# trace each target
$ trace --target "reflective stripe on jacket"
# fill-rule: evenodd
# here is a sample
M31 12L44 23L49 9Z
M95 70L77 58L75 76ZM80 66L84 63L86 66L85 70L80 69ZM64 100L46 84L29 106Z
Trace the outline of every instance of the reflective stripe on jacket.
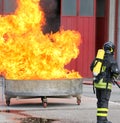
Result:
M107 82L104 82L103 79L104 78L100 79L101 80L97 83L94 83L95 88L106 89L106 86L108 90L109 88L111 91L112 87L112 83L110 82L109 81L107 86Z

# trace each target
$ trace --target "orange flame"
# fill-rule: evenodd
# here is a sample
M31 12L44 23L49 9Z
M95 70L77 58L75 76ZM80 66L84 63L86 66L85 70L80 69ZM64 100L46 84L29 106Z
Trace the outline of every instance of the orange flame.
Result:
M45 23L44 13L40 7L39 2L39 0L17 0L18 6L14 14L10 15L2 16L0 16L0 71L1 75L4 75L6 79L14 79L23 80L28 79L26 80L33 79L51 79L72 78L79 78L81 77L78 72L73 71L75 70L70 71L64 68L64 66L68 64L71 60L77 58L79 51L78 46L80 45L81 41L81 35L76 31L66 30L68 31L61 30L56 33L52 34L43 34L42 29L42 27Z

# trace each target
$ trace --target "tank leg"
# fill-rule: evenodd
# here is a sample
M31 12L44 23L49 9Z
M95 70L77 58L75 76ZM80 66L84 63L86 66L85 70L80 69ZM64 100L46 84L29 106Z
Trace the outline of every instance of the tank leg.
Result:
M43 107L46 108L47 106L47 97L41 97L42 103L43 103Z
M9 106L10 104L10 97L6 96L5 95L6 101L6 105Z
M77 104L80 105L81 101L81 95L77 95Z

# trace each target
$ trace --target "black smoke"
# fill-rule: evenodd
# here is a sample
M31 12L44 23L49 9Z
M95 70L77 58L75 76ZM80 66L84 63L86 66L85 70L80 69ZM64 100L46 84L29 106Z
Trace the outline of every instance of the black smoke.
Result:
M45 14L46 22L46 24L43 28L43 32L45 33L49 33L53 32L54 33L58 31L60 27L60 7L61 9L60 4L60 0L40 0L40 5L42 8Z

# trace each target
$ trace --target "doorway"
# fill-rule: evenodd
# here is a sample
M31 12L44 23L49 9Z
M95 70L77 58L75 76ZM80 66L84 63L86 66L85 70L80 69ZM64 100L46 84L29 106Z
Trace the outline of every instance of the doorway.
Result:
M109 0L97 0L96 3L96 47L95 51L96 53L98 49L102 48L104 43L108 40L108 32L109 28L108 30L109 24Z

